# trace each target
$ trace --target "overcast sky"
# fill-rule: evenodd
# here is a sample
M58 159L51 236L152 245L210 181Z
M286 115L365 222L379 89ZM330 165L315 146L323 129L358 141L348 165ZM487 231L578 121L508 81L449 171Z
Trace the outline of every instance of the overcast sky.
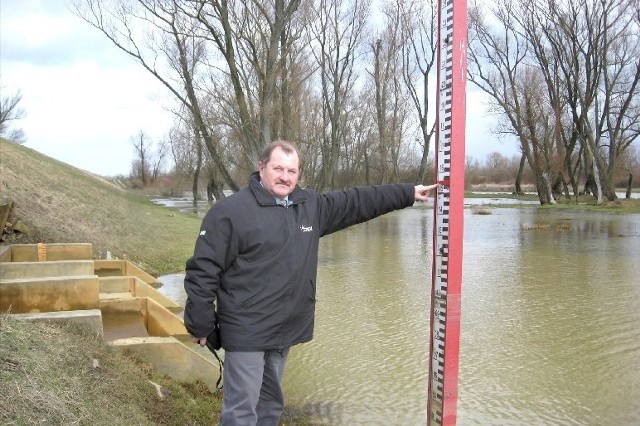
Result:
M168 95L159 82L138 64L117 48L101 33L67 10L68 0L0 0L0 78L3 98L20 90L22 94L21 105L27 115L15 125L24 131L27 140L26 146L71 165L103 176L128 175L133 157L131 137L143 131L156 141L165 136L172 122L172 116L163 108L171 105ZM466 155L482 160L491 152L498 151L508 156L516 155L514 143L500 142L490 133L493 119L487 117L483 94L469 85L467 95Z

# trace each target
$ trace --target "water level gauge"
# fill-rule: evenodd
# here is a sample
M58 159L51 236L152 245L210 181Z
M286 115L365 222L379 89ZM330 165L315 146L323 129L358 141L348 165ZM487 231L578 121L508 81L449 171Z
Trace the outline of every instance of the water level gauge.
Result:
M438 185L434 208L433 256L432 271L429 379L427 424L432 425L454 425L456 421L458 382L462 267L464 188L466 83L467 9L466 0L440 0L438 12L438 66L436 147L436 172Z

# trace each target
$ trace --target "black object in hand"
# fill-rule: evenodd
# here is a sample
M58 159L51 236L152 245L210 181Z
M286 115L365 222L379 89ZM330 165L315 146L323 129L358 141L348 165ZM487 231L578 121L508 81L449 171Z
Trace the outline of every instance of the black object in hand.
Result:
M218 325L216 324L213 331L207 336L207 340L206 345L209 350L213 352L217 351L217 350L221 349L220 330Z
M219 363L220 373L216 385L216 389L222 389L221 383L223 375L223 367L224 363L216 351L221 349L220 329L217 323L216 323L213 331L207 336L206 343L207 348L211 351Z

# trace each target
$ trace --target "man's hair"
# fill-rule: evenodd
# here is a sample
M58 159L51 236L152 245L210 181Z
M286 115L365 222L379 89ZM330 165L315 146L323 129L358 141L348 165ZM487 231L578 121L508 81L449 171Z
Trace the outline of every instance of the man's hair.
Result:
M281 140L275 140L265 147L260 157L260 161L263 165L267 164L270 159L272 153L275 148L279 148L287 154L296 153L299 159L299 171L303 170L302 169L303 161L302 155L299 149L295 143L289 141Z

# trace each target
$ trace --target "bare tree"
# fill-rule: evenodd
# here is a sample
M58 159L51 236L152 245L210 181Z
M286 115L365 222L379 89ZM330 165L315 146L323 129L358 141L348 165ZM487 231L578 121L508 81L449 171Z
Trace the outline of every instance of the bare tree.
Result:
M580 147L587 174L587 182L593 187L598 203L617 198L614 187L614 173L618 159L637 136L639 120L637 96L640 73L639 54L638 1L620 0L611 1L595 0L525 3L523 18L526 36L535 49L535 55L541 70L547 74L546 81L550 92L561 94L564 102L555 108L559 111L564 103L568 106L566 114L571 120L560 124L564 127L565 145L570 155L576 140ZM549 63L557 64L550 72L546 71ZM571 157L567 154L565 164L570 165Z
M429 77L431 73L436 59L437 35L437 10L438 2L434 0L425 1L414 1L396 0L397 5L401 12L400 21L402 32L402 64L404 81L418 120L421 136L419 142L422 148L420 166L417 178L417 182L423 182L426 177L429 163L428 158L432 138L435 132L435 120L429 117L431 103L429 97L430 90Z
M343 187L353 181L386 182L404 175L404 169L411 169L411 179L422 179L426 170L430 142L434 129L429 119L428 76L434 60L434 1L425 14L418 1L385 0L382 4L383 25L377 38L367 34L367 20L372 17L372 0L266 0L114 0L107 2L96 0L74 0L77 14L99 31L164 85L178 104L176 120L185 120L180 135L171 134L173 160L177 169L193 173L193 191L195 200L200 173L206 174L216 198L223 196L223 186L236 191L241 178L254 169L263 146L273 139L284 138L297 140L305 157L305 184L318 189ZM182 148L191 150L191 155L177 151L177 138Z
M487 18L485 10L477 6L470 8L469 19L469 79L491 97L494 110L502 112L508 120L508 125L503 125L502 131L506 133L511 132L518 138L523 153L536 177L540 204L556 203L552 193L548 167L543 163L542 148L538 145L544 138L539 135L537 122L541 114L534 109L540 104L531 98L538 95L539 86L530 91L525 79L525 68L530 67L530 48L520 35L511 2L507 1L503 4L497 5L491 10L495 23ZM534 74L531 70L528 77L533 78Z
M397 3L383 3L382 10L384 17L384 23L381 31L376 40L370 42L372 68L369 72L374 89L375 99L376 122L378 133L378 142L376 156L379 169L379 182L384 183L398 179L402 144L409 129L409 120L410 116L403 77L402 60L402 54L403 34L401 30L402 9Z
M640 175L640 151L637 147L631 146L625 153L625 158L622 164L621 170L627 175L625 196L626 200L631 198L632 189L634 180L634 175Z
M151 164L153 161L152 142L148 136L141 130L137 135L131 137L130 141L134 149L134 158L132 164L132 176L141 180L143 186L146 186L150 182L152 173L151 170Z
M106 4L96 0L76 0L75 9L78 16L100 31L115 45L139 63L168 89L180 103L186 107L190 114L226 184L233 190L239 189L217 152L217 143L210 132L201 102L197 95L197 69L207 51L201 40L195 36L198 30L196 22L183 13L182 4L177 0L156 1L152 0L139 0L135 1L119 0Z
M336 188L341 149L346 149L346 143L343 123L348 112L346 107L353 93L357 76L355 65L362 52L363 37L370 6L370 0L315 0L309 18L309 50L318 66L323 108L322 121L323 131L321 148L322 156L321 187L326 188Z
M553 200L552 195L563 192L569 197L569 186L578 195L577 174L585 173L586 188L593 190L598 203L615 199L614 176L617 161L638 135L640 119L637 97L640 77L638 15L637 1L629 0L529 1L507 0L490 9L494 24L488 25L479 8L472 9L472 40L470 50L472 80L495 98L500 107L509 118L509 123L519 138L528 162L541 178L538 183L542 203ZM538 130L534 149L528 151L521 125L526 122L533 123ZM531 88L533 75L537 89L529 98L516 97L515 87L519 84L521 89ZM533 106L533 99L539 113L534 118L524 106ZM551 187L552 194L547 195L544 186ZM522 86L524 76L529 82ZM481 68L489 64L489 71Z
M137 135L131 137L130 141L134 149L134 158L132 162L132 177L138 178L144 186L153 182L159 177L162 172L168 151L169 147L169 140L163 140L155 147L151 138L141 130Z
M277 95L277 84L282 75L287 75L282 68L291 43L288 30L293 17L300 4L300 0L275 0L267 2L256 0L246 0L237 2L196 0L189 3L184 9L190 16L198 20L205 30L201 36L213 44L221 55L226 66L223 71L230 81L234 94L234 109L238 114L244 152L249 162L256 164L262 147L271 141Z
M323 126L323 115L324 111L322 97L314 85L314 80L305 78L300 84L296 85L298 92L294 97L295 101L295 116L297 133L296 140L300 142L300 148L303 154L304 162L301 178L306 186L318 189L324 185L324 181L322 177L322 169L324 165L323 154L325 129ZM306 64L305 71L313 67L313 65ZM309 58L309 64L314 63Z
M343 114L340 124L340 129L344 142L341 148L338 164L338 180L340 187L356 184L372 184L377 181L377 164L373 164L373 151L377 145L378 137L378 131L376 123L375 102L375 95L369 83L355 91L354 96L350 96L345 105L347 113Z
M514 193L517 195L524 195L524 191L522 189L522 180L526 163L526 155L522 154L521 154L520 158L519 165L514 185Z
M191 178L192 182L192 197L194 205L199 198L198 186L204 157L202 139L189 114L185 114L184 106L176 111L173 111L176 118L173 126L168 133L167 140L169 148L169 155L173 161L173 170L177 178Z
M636 2L620 2L618 13L610 13L606 10L608 20L605 22L616 28L612 36L605 34L606 40L604 45L608 47L603 66L603 77L601 81L602 90L597 94L602 95L599 100L602 104L601 115L597 116L600 122L604 122L605 138L604 146L608 145L606 152L608 162L607 173L607 180L608 186L604 192L608 199L616 198L614 187L614 174L619 163L625 163L626 153L640 134L640 102L639 98L640 90L638 86L640 79L640 5ZM629 174L628 192L632 182L632 174ZM606 8L608 3L603 3ZM620 15L620 19L615 18Z
M163 170L169 147L168 146L168 139L162 139L156 149L155 154L151 162L151 178L153 182L158 179Z
M10 126L13 122L24 118L25 114L24 109L19 105L22 100L22 93L18 91L12 94L6 95L3 89L0 98L0 134L17 143L24 143L25 139L23 131L19 129L10 130ZM1 86L4 90L4 86L0 85Z

